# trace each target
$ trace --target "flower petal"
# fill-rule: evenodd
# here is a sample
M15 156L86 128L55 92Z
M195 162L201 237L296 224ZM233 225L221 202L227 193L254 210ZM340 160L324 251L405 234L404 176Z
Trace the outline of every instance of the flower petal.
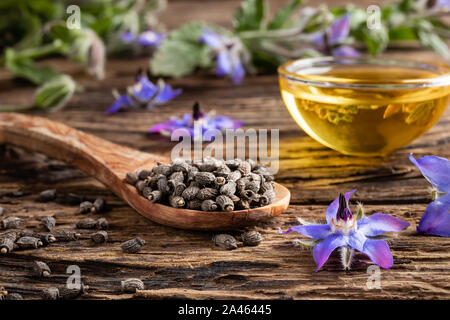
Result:
M105 113L110 114L115 113L123 109L133 106L133 102L129 95L121 95L105 112Z
M334 200L327 209L326 214L326 218L328 225L334 217L335 218L336 218L337 210L338 212L339 202L339 198L338 198ZM356 190L356 189L353 190L345 194L344 195L347 202L348 205L349 198L351 197L351 196Z
M200 36L200 41L204 43L214 50L218 50L224 47L223 40L222 42L222 37L218 34L214 32L210 29L206 27L203 31L201 38Z
M350 27L350 22L351 14L348 13L341 18L335 21L331 26L328 31L328 42L331 46L332 45L336 44L342 41L349 35Z
M426 156L416 160L410 153L409 157L410 161L417 166L425 178L434 186L441 192L450 193L450 161L444 158L439 157L435 156Z
M418 226L417 231L423 233L427 233L435 235L450 237L450 194L439 198L432 202L428 205L426 210L420 221Z
M332 50L332 52L333 56L338 57L358 57L361 55L360 52L353 48L354 47L343 45L345 46L339 46L339 47Z
M338 234L333 234L328 236L321 242L315 245L313 249L313 256L317 266L316 272L320 270L323 265L328 259L331 253L337 248L346 245L346 240L342 235Z
M152 103L159 104L164 103L178 96L182 91L182 89L172 89L172 88L169 84L165 84L160 91L153 100Z
M324 38L324 32L319 31L314 33L309 36L309 40L314 43L320 46L324 46L325 43Z
M164 35L150 30L147 30L139 35L138 37L138 41L140 45L145 46L152 46L156 47L160 44L164 37Z
M358 222L358 231L362 233L366 236L377 236L382 234L386 232L396 232L407 228L410 224L400 219L387 214L377 213L370 216L362 218Z
M322 239L326 238L329 234L331 230L330 226L328 224L325 224L321 225L303 225L295 226L289 229L285 232L284 233L280 231L281 234L286 234L292 231L295 231L301 234L310 238L317 239Z
M245 75L245 70L239 58L236 58L233 67L232 76L232 80L234 84L238 84L242 83L242 81Z
M148 76L143 75L138 78L138 82L134 85L131 88L131 94L137 99L142 102L146 102L152 98L156 93L158 90L158 86L157 86L150 81L147 77Z
M125 43L132 43L130 42L134 41L135 37L133 33L129 31L125 32L121 35L121 40Z
M228 75L232 73L232 62L228 52L226 51L222 51L218 53L217 58L216 74L217 76L221 76Z
M374 263L383 268L390 269L393 265L393 258L388 245L385 241L381 240L377 240L367 239L364 244L362 252L368 256Z

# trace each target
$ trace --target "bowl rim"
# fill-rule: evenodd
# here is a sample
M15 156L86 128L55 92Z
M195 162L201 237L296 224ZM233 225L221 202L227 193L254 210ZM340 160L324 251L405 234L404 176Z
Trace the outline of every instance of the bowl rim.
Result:
M280 77L302 84L311 86L331 88L370 89L411 89L427 87L441 87L450 86L450 66L440 62L432 62L424 60L414 59L400 59L375 57L363 58L353 58L325 56L320 57L297 59L291 60L278 67L278 73ZM385 80L375 81L369 82L363 79L354 79L314 74L298 74L298 70L309 68L313 68L315 65L327 64L350 64L354 65L361 64L368 64L384 66L398 66L417 67L421 66L423 70L431 70L436 72L436 77L424 78L417 79ZM296 70L291 70L296 67Z

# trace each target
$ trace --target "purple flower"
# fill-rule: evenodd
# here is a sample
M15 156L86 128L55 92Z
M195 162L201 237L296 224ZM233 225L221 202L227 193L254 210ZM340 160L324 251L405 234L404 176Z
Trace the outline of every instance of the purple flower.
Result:
M158 47L164 38L164 34L155 32L156 31L148 30L142 33L138 36L138 40L139 44L143 46L147 46Z
M157 48L161 43L165 37L166 36L162 33L158 33L149 29L137 35L129 31L125 32L121 35L121 41L127 44L137 43L142 46L145 47L150 47Z
M132 32L128 31L126 32L124 32L121 36L121 38L122 42L126 43L130 43L134 41L135 40L135 36Z
M325 32L321 31L313 34L311 37L311 41L312 41L319 46L319 50L326 54L331 54L338 57L357 57L361 55L357 50L350 46L343 44L343 41L348 37L350 30L350 24L351 14L348 13L339 19L334 22Z
M221 131L227 129L231 129L235 130L243 126L243 122L234 120L225 116L215 116L211 113L205 114L200 111L198 102L194 105L192 114L184 114L182 118L173 117L163 123L157 124L148 130L152 133L159 133L163 135L170 136L175 131L182 136L190 136L196 139L200 139L204 141L209 141L213 140L216 134Z
M137 83L127 88L127 94L122 95L116 94L116 101L105 111L108 115L119 111L128 109L132 107L143 107L150 109L157 105L163 104L176 97L182 92L182 89L173 89L170 85L165 83L161 78L156 85L151 82L146 75L140 72L137 79Z
M234 84L240 84L245 76L245 71L241 59L243 52L242 44L238 38L228 38L217 33L208 28L204 28L200 41L204 43L212 49L215 53L217 61L216 68L216 76L230 76Z
M429 204L417 227L417 231L421 233L427 233L435 235L450 237L450 231L450 161L444 158L433 156L426 156L416 160L410 153L409 157L410 161L418 167L424 177L430 182L433 187L432 193L435 200Z
M351 263L350 259L354 249L366 254L374 263L384 268L391 268L393 264L393 259L388 244L382 240L372 239L386 232L396 232L404 229L408 227L409 223L387 214L376 213L366 218L363 213L359 219L352 214L348 206L349 197L356 191L352 190L344 195L340 194L339 198L335 199L327 209L326 214L327 224L319 225L302 225L293 227L287 230L284 234L295 231L303 235L316 240L317 244L313 247L313 256L317 266L316 273L324 264L330 255L336 248L340 247L348 253L349 260L345 264L343 258L344 267L349 268Z

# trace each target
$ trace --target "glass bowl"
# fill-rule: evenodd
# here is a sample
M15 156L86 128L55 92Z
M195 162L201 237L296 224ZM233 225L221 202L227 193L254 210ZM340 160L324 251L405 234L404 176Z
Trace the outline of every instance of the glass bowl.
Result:
M281 95L288 110L299 126L310 136L321 143L344 154L360 156L383 156L409 143L423 134L436 123L448 105L450 90L450 67L444 64L418 61L375 58L360 59L348 58L320 57L294 60L280 66L278 70Z

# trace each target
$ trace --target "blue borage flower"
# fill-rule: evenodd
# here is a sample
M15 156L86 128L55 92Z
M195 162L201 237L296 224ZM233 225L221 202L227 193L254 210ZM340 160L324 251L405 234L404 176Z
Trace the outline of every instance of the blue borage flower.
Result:
M424 177L430 182L433 187L432 192L434 201L429 204L417 227L417 231L421 233L427 233L435 235L450 237L450 231L450 161L444 158L433 156L427 156L417 159L416 160L411 153L409 156L410 161L418 167Z
M350 30L350 24L351 14L347 14L342 17L334 22L326 31L320 31L315 33L311 35L311 41L319 46L319 50L326 54L331 54L338 57L360 57L360 54L357 50L350 46L343 44L343 41L348 37Z
M242 63L241 57L243 53L243 48L239 38L229 38L219 34L208 28L204 28L200 41L204 43L212 49L215 53L217 61L216 68L216 75L220 77L225 75L230 76L234 84L240 84L245 76L245 70Z
M335 199L326 210L326 216L327 224L319 225L301 225L290 228L284 233L279 229L280 233L285 234L294 231L313 239L317 240L313 250L313 256L317 266L316 272L320 270L331 254L338 247L342 248L344 269L349 269L351 264L351 258L355 249L365 254L376 264L384 268L391 268L393 264L393 259L388 245L384 240L379 240L372 238L381 235L386 232L396 232L404 229L408 227L409 223L395 217L386 214L376 213L368 217L364 216L363 210L356 218L350 211L348 202L350 197L356 190L352 190L344 195L340 194L339 198Z
M221 131L227 129L231 129L235 130L243 126L243 121L238 121L225 116L214 116L214 111L206 114L200 111L199 104L195 103L193 107L193 114L184 114L182 118L173 117L163 123L160 123L150 128L148 132L155 133L159 133L166 136L170 136L176 129L181 136L191 136L196 140L209 141L213 140L216 134ZM208 130L208 136L204 135Z
M150 29L149 29L137 35L136 35L129 31L125 32L121 35L121 40L125 43L129 44L137 42L139 44L144 47L150 47L157 48L161 43L164 40L165 36L163 33L156 32Z
M134 108L142 107L150 109L157 105L163 104L176 97L182 92L182 89L173 89L170 85L165 83L162 79L159 79L156 85L151 82L146 74L142 72L139 72L137 78L137 83L131 86L127 87L127 94L121 95L116 91L112 91L116 98L116 101L105 111L108 115L119 111Z

